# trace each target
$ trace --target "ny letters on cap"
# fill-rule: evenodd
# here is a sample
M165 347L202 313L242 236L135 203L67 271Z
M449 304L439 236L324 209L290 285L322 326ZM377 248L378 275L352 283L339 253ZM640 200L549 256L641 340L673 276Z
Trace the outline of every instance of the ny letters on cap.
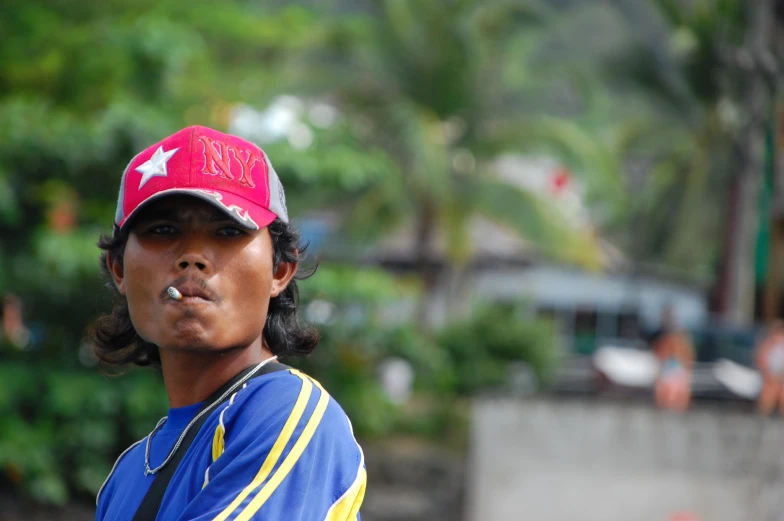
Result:
M266 154L254 144L241 138L204 127L194 126L179 131L142 151L133 158L123 174L114 224L121 230L136 212L145 205L164 196L182 194L194 196L209 202L224 211L247 229L259 229L267 226L276 218L288 223L284 191L279 179Z

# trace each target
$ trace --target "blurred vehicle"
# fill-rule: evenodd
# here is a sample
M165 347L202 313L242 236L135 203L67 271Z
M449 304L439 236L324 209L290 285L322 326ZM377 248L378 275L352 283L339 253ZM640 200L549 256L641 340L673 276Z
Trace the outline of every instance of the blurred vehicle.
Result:
M718 323L710 323L705 326L692 332L692 338L696 353L696 360L692 388L695 397L705 399L754 400L759 390L755 381L759 379L759 373L755 367L753 352L762 328L740 328Z
M618 338L614 339L596 339L596 348L588 353L575 350L566 354L552 389L556 392L587 394L609 393L634 395L651 393L659 370L659 362L653 354L647 341L640 339ZM729 400L750 401L755 399L761 386L761 376L754 366L753 353L760 328L737 328L718 323L710 323L690 332L695 350L696 361L693 369L691 385L693 398L697 400Z

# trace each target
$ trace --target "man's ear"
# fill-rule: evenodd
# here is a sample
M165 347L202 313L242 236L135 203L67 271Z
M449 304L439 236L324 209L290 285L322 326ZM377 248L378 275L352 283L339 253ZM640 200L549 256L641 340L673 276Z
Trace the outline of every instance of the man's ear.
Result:
M270 295L272 299L276 297L282 292L283 292L295 275L299 264L295 262L281 262L273 274L272 286Z
M121 295L125 295L124 280L124 271L121 262L116 259L114 259L110 252L107 252L106 257L106 263L110 274L117 289Z

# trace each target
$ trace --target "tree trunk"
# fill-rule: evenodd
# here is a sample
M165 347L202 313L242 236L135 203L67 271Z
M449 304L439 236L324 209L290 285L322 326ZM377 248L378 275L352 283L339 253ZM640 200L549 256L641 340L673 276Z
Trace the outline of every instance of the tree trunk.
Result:
M780 276L781 270L780 265L782 257L781 252L781 221L776 220L771 224L770 235L770 242L766 278L763 299L763 310L762 317L766 323L770 324L778 318L780 298Z
M418 326L422 329L428 328L432 322L433 307L435 303L438 277L436 262L432 250L434 236L436 225L435 207L429 201L425 201L420 207L416 225L415 250L414 255L417 272L423 285L422 292L417 303L417 314L416 319Z
M771 113L771 97L767 84L765 68L763 62L770 53L774 19L773 0L755 0L747 3L749 11L749 23L744 47L739 54L742 67L740 74L748 77L745 92L744 109L747 115L739 141L739 169L734 192L735 200L728 215L730 221L726 240L722 295L720 300L723 304L721 311L724 319L734 324L747 325L753 321L754 315L755 275L755 249L759 219L758 206L763 170L765 128Z

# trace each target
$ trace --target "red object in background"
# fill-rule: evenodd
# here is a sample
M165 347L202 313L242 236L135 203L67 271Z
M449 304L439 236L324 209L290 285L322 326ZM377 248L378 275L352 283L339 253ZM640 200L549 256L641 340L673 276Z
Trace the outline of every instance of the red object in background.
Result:
M21 300L14 295L8 293L3 296L2 303L2 324L4 334L9 338L14 338L24 326L22 316L22 309Z
M30 337L30 333L23 323L22 302L19 298L12 294L6 293L0 302L2 316L0 334L0 339L4 336L15 346L21 348L25 347L29 343Z
M685 512L678 512L680 513L675 513L671 515L667 519L667 521L701 521L698 515L693 513Z
M76 209L74 203L67 201L62 201L58 203L47 212L47 220L49 229L56 233L63 234L70 233L76 227L77 221Z
M568 186L571 180L571 175L569 171L561 167L554 171L551 177L551 189L555 194L559 194L563 192Z

